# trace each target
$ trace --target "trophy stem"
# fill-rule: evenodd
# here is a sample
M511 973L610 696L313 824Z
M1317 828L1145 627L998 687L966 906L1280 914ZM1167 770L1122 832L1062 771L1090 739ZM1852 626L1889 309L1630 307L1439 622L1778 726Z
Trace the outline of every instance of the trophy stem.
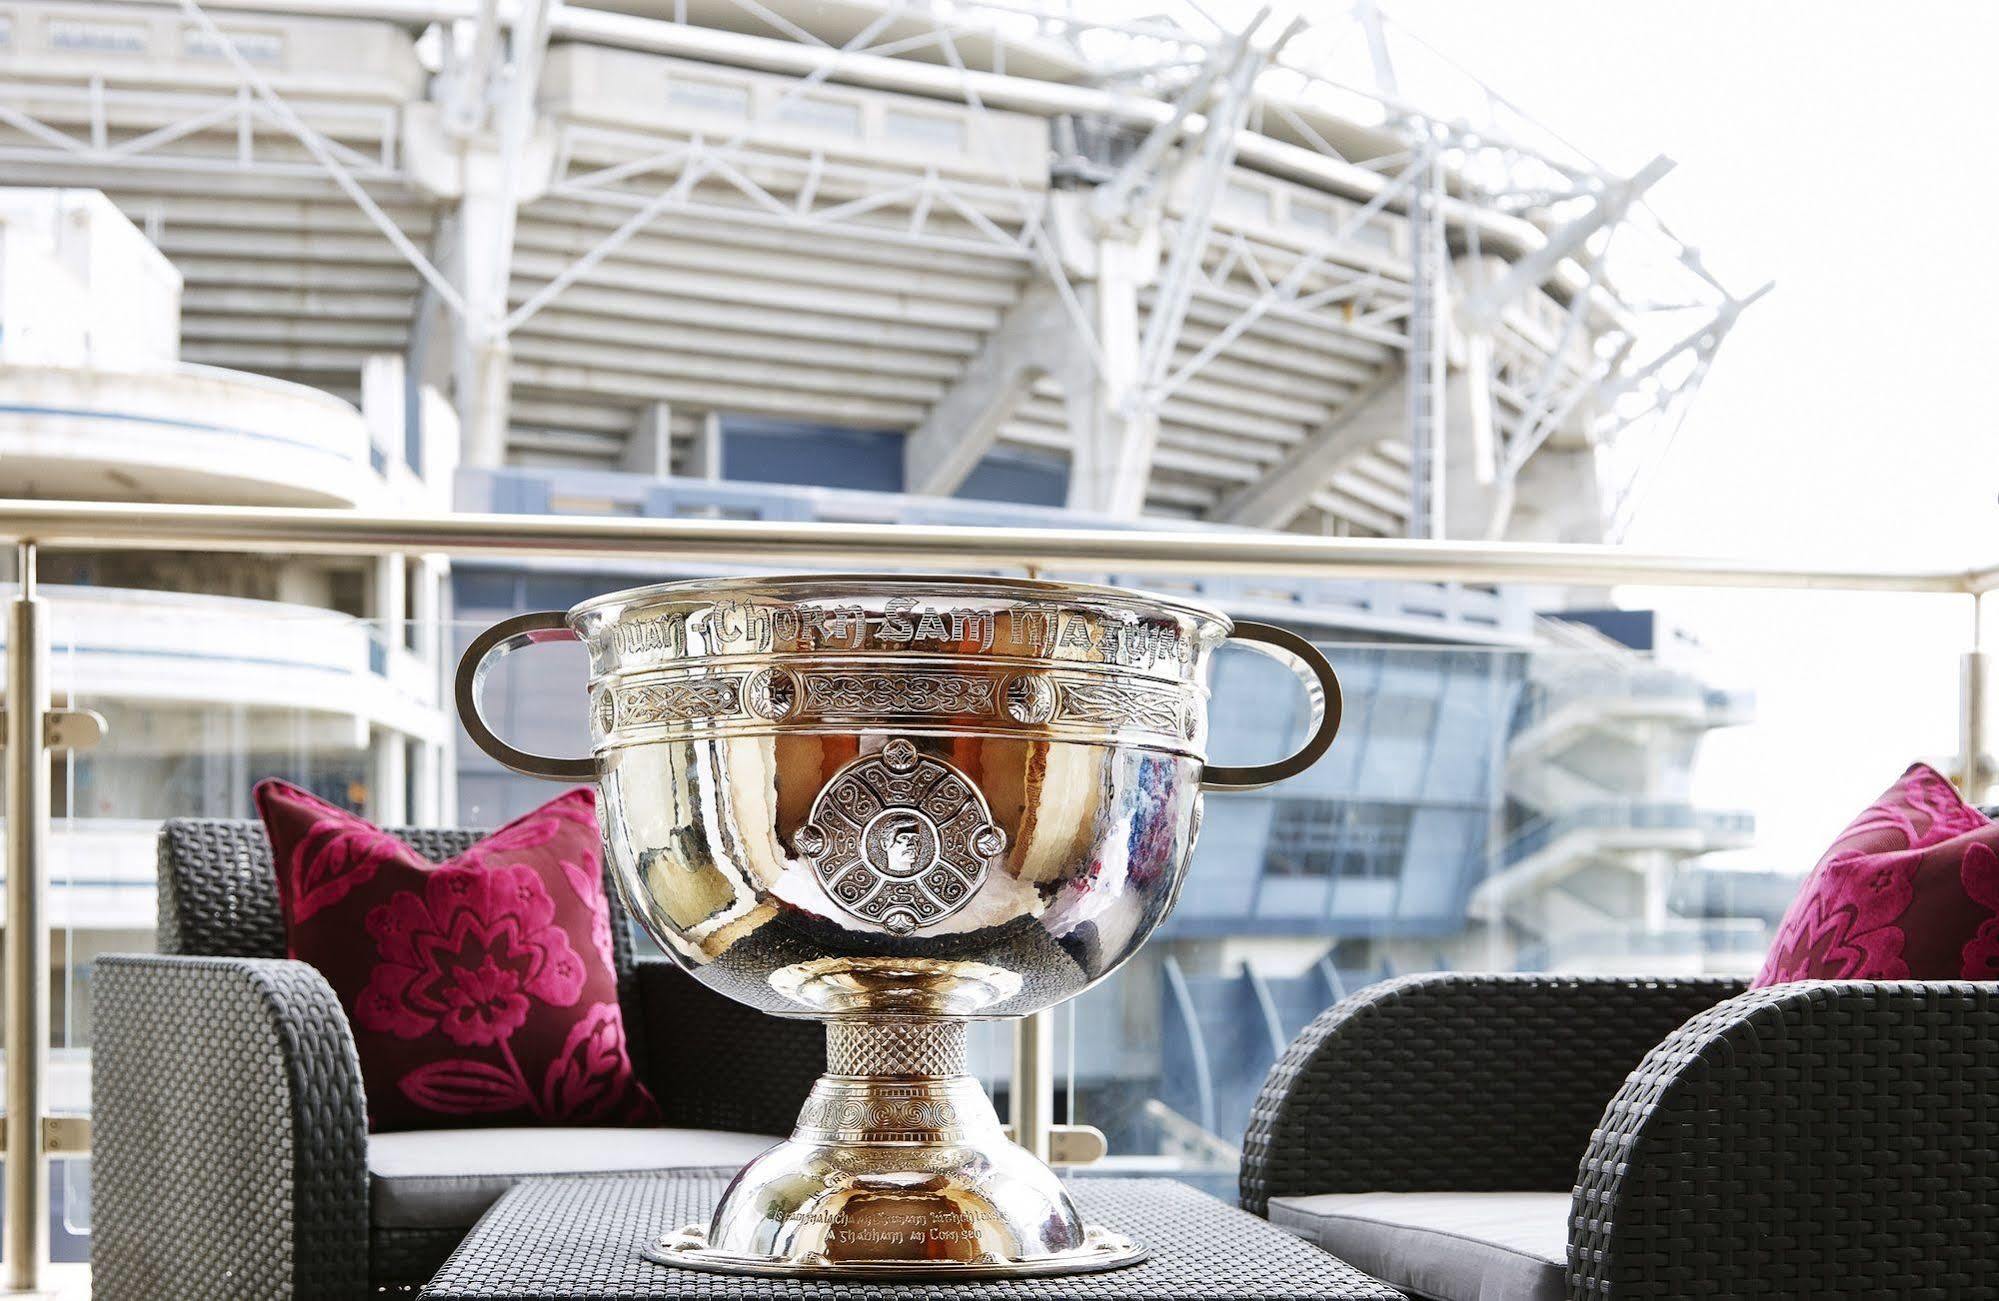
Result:
M827 1021L827 1075L851 1077L919 1077L936 1078L966 1076L968 1022L961 1019L908 1019L886 1020L837 1019Z
M828 1021L828 1070L814 1085L791 1137L749 1163L726 1190L711 1222L672 1233L646 1255L662 1263L729 1273L887 1277L914 1281L926 1277L1003 1277L1095 1271L1138 1263L1146 1254L1121 1235L1084 1224L1065 1188L1046 1164L1008 1139L984 1090L966 1070L966 1021L949 1017Z

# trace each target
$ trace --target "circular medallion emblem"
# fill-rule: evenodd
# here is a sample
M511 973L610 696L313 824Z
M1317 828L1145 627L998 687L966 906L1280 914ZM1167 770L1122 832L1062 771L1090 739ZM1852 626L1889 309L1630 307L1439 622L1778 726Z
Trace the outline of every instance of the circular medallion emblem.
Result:
M778 667L765 667L751 674L747 680L744 691L745 702L750 712L765 719L778 720L785 718L796 710L800 695L797 676L789 669Z
M1027 674L1016 674L1006 680L1002 689L1004 706L1009 717L1018 722L1026 724L1042 724L1051 720L1055 712L1056 699L1053 685L1044 677Z
M796 833L795 844L834 903L848 913L901 934L938 921L966 904L984 879L990 860L1006 848L1006 833L992 820L986 801L971 780L946 761L920 753L912 742L898 737L878 752L843 765L816 797L807 822Z

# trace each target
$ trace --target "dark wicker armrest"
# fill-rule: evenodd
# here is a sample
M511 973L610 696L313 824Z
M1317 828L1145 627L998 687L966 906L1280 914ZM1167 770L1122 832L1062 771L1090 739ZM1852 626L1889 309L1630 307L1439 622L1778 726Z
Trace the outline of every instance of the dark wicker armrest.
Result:
M1239 1191L1244 1208L1263 1215L1272 1196L1365 1191L1568 1191L1605 1101L1645 1053L1689 1017L1740 990L1741 982L1715 979L1637 979L1518 975L1433 974L1386 981L1361 991L1316 1018L1272 1069L1253 1108L1243 1154Z
M1970 984L1841 982L1782 985L1733 998L1690 1021L1646 1056L1611 1102L1581 1164L1571 1231L1571 1295L1579 1298L1628 1297L1999 1298L1999 986Z
M344 1298L361 1294L368 1279L368 1202L365 1106L358 1061L343 1010L324 978L305 964L286 960L160 956L109 956L96 961L93 1091L94 1295L116 1301L163 1297Z
M636 966L645 1025L637 1039L641 1074L659 1102L667 1125L782 1135L791 1132L808 1091L825 1067L825 1032L819 1022L770 1016L707 988L666 959L641 959Z

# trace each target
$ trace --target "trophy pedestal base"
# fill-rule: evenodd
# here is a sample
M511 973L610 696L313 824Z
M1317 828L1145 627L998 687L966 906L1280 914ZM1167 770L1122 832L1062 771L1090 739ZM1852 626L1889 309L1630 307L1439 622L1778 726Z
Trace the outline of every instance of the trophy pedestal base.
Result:
M1147 1253L1119 1233L1084 1223L1062 1182L1045 1163L1007 1138L982 1087L963 1071L963 1022L835 1022L829 1025L829 1072L817 1081L792 1137L749 1162L727 1189L711 1223L671 1233L644 1253L658 1263L731 1274L892 1279L997 1278L1093 1272L1137 1264Z
M809 1256L799 1261L763 1255L745 1255L708 1248L706 1225L691 1225L643 1251L644 1257L658 1264L722 1274L809 1278L839 1278L917 1283L933 1280L972 1280L1079 1274L1123 1268L1143 1262L1149 1254L1120 1235L1097 1226L1087 1226L1084 1248L1019 1261L826 1261Z

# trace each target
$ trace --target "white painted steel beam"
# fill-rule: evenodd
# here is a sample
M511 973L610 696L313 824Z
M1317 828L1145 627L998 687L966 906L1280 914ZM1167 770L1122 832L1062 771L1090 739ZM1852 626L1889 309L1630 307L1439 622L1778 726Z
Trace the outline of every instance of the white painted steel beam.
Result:
M969 70L963 73L931 63L838 51L827 47L567 6L555 16L555 36L806 77L826 67L826 80L963 103L969 89L985 106L1050 116L1075 114L1146 128L1171 118L1174 107L1155 98L1118 91ZM1302 178L1361 201L1379 193L1387 181L1380 174L1319 152L1246 131L1236 145L1238 158L1278 173ZM1452 200L1446 206L1452 223L1476 223L1493 252L1537 248L1545 238L1530 221L1472 204ZM1185 133L1197 137L1207 127L1204 114L1187 115Z
M629 437L621 459L621 469L655 477L666 477L671 473L672 411L670 404L655 401L646 405Z
M1211 232L1219 193L1234 157L1252 99L1254 83L1269 56L1250 47L1255 33L1269 11L1260 10L1236 40L1222 94L1211 110L1202 135L1188 201L1177 217L1173 248L1160 279L1156 303L1146 320L1139 353L1141 400L1151 406L1155 400L1151 392L1160 386L1173 356ZM1297 30L1303 19L1295 20L1278 40L1279 47Z
M997 440L1001 427L1012 418L1039 376L1064 373L1079 351L1074 329L1053 285L1043 283L1030 287L964 368L955 384L940 398L905 442L905 488L924 495L948 495L955 491Z
M1609 185L1588 210L1551 233L1539 247L1513 261L1504 276L1485 291L1469 299L1460 310L1460 322L1481 329L1514 301L1550 281L1564 262L1584 256L1587 241L1601 231L1623 221L1632 204L1675 167L1674 160L1660 154L1627 180Z
M1266 528L1284 528L1304 510L1337 470L1377 444L1400 436L1404 430L1407 370L1396 365L1342 407L1254 483L1230 496L1211 515L1218 522Z
M1094 364L1067 378L1064 395L1071 459L1066 505L1071 509L1123 519L1136 518L1143 510L1159 423L1159 412L1144 400L1141 344L1138 317L1138 288L1148 260L1137 239L1105 239L1098 241L1096 276L1087 293L1092 328L1100 350Z
M195 0L179 0L181 10L218 48L241 81L335 183L370 219L403 257L428 281L441 298L462 316L466 307L461 295L356 180L348 165L337 156L338 146L308 124L280 97L269 81L240 51L234 38L217 25Z

